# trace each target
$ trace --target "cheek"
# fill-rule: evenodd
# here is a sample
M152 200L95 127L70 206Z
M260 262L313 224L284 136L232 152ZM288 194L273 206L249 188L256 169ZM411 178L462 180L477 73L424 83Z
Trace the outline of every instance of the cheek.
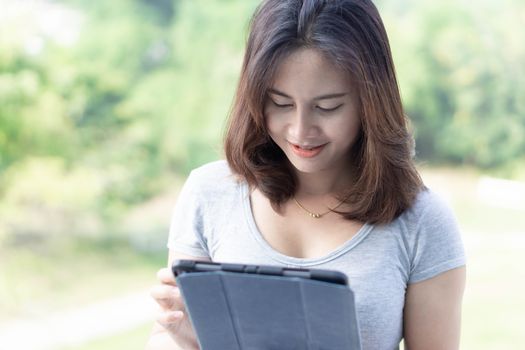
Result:
M361 130L361 126L360 121L356 118L352 118L351 121L347 121L331 126L331 134L332 138L336 139L345 144L353 144L355 140L358 136Z
M272 119L267 119L266 128L267 126L267 132L270 139L276 144L280 147L281 147L281 136L280 138L281 133L279 127L276 126L274 120L272 123Z
M280 118L274 114L272 113L268 113L265 115L266 125L267 129L270 134L275 134L279 132L282 128L282 118Z
M359 121L360 120L356 120L354 121L348 125L347 132L348 137L353 140L358 136L361 130L361 125Z
M277 128L275 124L275 121L271 118L266 117L266 127L268 135L274 142L278 144L278 133Z
M353 136L354 136L360 132L361 128L361 121L360 114L358 110L358 109L353 106L352 107L348 112L347 117L345 121L345 125L340 127L342 130L346 130L346 132Z

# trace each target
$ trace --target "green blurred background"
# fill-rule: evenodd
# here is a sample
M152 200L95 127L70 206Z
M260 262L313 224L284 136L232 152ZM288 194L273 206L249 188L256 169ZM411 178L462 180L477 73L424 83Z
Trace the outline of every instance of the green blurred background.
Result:
M171 208L176 200L177 192L189 170L208 161L222 157L221 140L241 64L249 18L259 1L253 0L0 0L0 349L24 348L8 343L46 325L67 324L67 317L81 317L70 325L73 339L53 334L30 349L143 349L154 312L137 306L148 298L147 290L155 281L155 273L166 261L166 242ZM462 228L469 260L468 284L465 296L462 349L515 349L525 347L525 336L520 326L525 324L525 274L521 268L525 246L525 3L521 0L480 0L473 2L458 0L376 0L389 34L406 112L411 117L416 137L418 165L427 184L446 198L455 209ZM140 310L143 316L128 324L87 335L77 329L94 329L89 320L106 318L105 313L81 314L95 304L115 314ZM137 299L124 299L136 292Z

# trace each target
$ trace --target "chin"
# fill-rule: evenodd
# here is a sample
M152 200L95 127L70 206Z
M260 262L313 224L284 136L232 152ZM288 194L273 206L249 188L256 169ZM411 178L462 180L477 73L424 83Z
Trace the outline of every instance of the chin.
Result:
M291 161L292 166L294 167L296 171L303 173L315 173L320 171L324 168L319 163L315 164L309 163L311 164L306 164L306 162L296 161Z

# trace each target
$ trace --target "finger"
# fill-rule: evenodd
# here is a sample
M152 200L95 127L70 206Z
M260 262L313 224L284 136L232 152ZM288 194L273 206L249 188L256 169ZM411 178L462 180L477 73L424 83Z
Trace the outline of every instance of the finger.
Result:
M172 272L169 268L161 268L157 273L157 278L161 283L168 284L176 286L176 281L174 276Z
M183 319L185 315L183 311L177 310L178 311L166 312L162 312L157 315L157 322L161 324L162 326L167 327L173 327L178 325Z
M153 298L158 299L180 298L181 294L180 289L177 287L172 286L163 284L157 284L159 285L154 285L150 290L150 294Z
M150 294L157 302L161 307L165 309L180 310L184 310L184 304L180 292L179 288L167 285L154 285L150 290Z

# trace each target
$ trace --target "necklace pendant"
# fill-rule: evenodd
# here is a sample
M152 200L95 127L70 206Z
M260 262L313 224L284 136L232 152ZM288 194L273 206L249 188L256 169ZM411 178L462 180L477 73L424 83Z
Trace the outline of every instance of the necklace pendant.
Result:
M321 217L321 215L316 213L310 213L310 215L312 218L316 218L316 219Z

